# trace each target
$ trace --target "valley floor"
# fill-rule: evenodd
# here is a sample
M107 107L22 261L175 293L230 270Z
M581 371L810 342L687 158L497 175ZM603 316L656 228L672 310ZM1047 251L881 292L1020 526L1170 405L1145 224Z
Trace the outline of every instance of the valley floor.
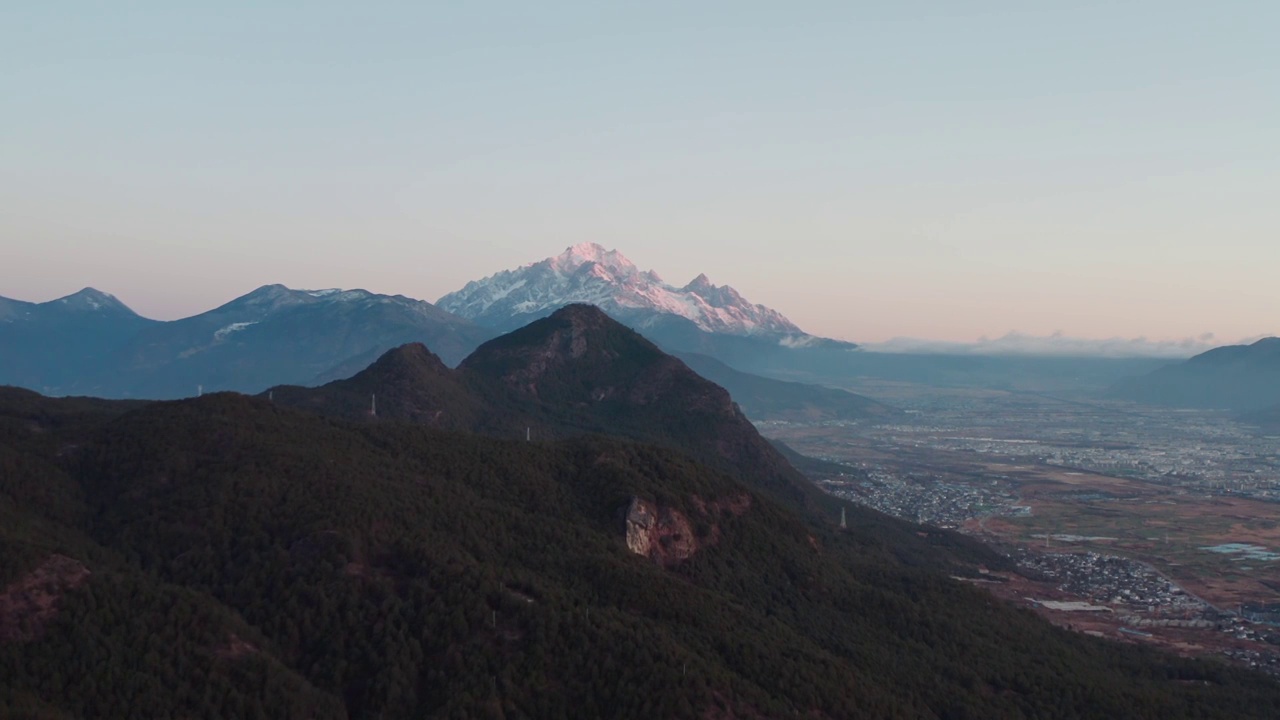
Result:
M851 466L848 473L831 472L816 478L828 491L904 519L959 530L985 540L1017 561L1019 573L993 574L979 584L1014 603L1029 606L1059 625L1138 643L1155 644L1186 655L1223 655L1280 675L1280 628L1274 605L1280 596L1280 529L1274 521L1280 503L1280 464L1275 441L1217 414L1161 410L1129 405L1058 399L1031 393L884 386L856 389L909 408L908 420L895 425L763 423L760 430L805 454Z

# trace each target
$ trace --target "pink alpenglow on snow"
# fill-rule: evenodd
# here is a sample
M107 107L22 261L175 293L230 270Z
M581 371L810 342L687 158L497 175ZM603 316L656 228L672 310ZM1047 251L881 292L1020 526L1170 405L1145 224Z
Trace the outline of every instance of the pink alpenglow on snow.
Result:
M730 286L716 286L703 274L683 287L668 285L654 271L643 271L616 250L607 250L596 243L584 243L569 248L559 255L468 283L460 290L441 297L437 306L483 325L512 328L573 302L594 304L609 313L633 319L645 314L649 317L633 323L642 326L665 315L685 318L705 332L746 336L778 336L797 343L808 336L778 311L748 301Z

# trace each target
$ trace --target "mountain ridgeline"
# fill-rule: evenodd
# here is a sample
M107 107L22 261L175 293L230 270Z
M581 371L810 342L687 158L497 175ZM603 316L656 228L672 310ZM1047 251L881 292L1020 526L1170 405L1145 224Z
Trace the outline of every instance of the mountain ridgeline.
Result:
M562 254L475 281L437 300L440 307L489 328L504 332L516 329L572 303L594 304L616 319L638 331L669 352L701 353L734 364L747 358L774 357L785 365L787 359L808 354L837 356L855 348L855 344L809 335L778 311L749 301L732 287L715 285L703 273L682 287L668 285L653 270L643 271L619 252L593 243L584 243L566 249Z
M126 717L145 711L156 717L368 718L1018 718L1269 718L1280 712L1280 686L1262 676L1213 662L1182 659L1070 633L949 577L1001 559L960 537L851 507L847 531L813 508L801 477L744 420L723 391L593 308L574 306L484 346L452 371L420 345L400 348L349 380L313 389L280 387L259 398L228 393L157 403L47 398L18 389L0 389L0 715L7 717ZM535 443L510 430L525 422L545 433ZM456 430L475 427L508 437Z
M589 243L572 247L559 255L476 281L442 297L437 305L399 295L383 295L361 290L298 290L270 284L199 315L163 322L140 317L113 296L90 289L51 302L38 304L0 298L0 382L55 395L91 394L100 397L170 399L223 390L256 393L277 384L317 385L354 375L390 349L406 343L422 342L452 367L486 341L575 303L591 303L669 352L683 356L728 389L754 420L873 420L885 417L882 406L817 386L769 383L765 377L841 386L873 379L929 384L1092 394L1167 363L1149 358L982 357L865 352L851 343L809 335L775 309L750 302L730 286L715 285L702 274L682 287L668 285L652 271L642 271L617 252Z
M725 388L748 416L757 420L777 420L801 422L813 422L830 420L887 422L903 417L902 411L866 397L840 389L805 383L783 381L739 371L710 356L693 353L680 353L676 356L701 376Z
M38 304L0 299L0 382L51 394L89 394L105 397L166 399L226 390L255 393L277 384L318 385L357 374L390 349L406 343L424 343L451 367L499 333L422 301L355 290L295 290L271 284L202 314L165 323L141 317L112 296L89 289L59 300ZM862 402L863 414L847 393L813 386L786 385L716 366L716 381L741 395L753 419L878 417L882 408L869 400ZM761 350L758 339L700 330L686 318L667 313L648 324L654 332L686 325L694 329L685 346L750 355ZM736 294L703 281L700 291L717 302L731 300ZM789 352L769 342L766 350Z
M71 387L83 377L100 373L106 360L120 353L130 339L158 323L138 315L113 296L86 287L75 294L45 303L33 303L0 298L0 383L39 389Z
M722 470L738 473L787 501L801 504L827 501L763 439L725 391L592 305L570 305L525 327L485 343L452 371L422 345L407 345L389 352L366 370L352 377L316 388L276 387L267 393L275 402L353 419L379 418L418 422L445 429L484 433L500 437L550 439L591 433L620 436L677 449Z
M355 290L297 290L270 284L202 314L165 323L140 317L109 295L89 290L50 303L36 304L0 299L0 381L52 394L89 394L108 397L169 398L192 396L202 387L207 391L229 390L256 392L279 383L308 383L333 377L327 373L355 362L362 368L389 348L408 342L425 342L453 364L495 334L422 301Z
M440 307L483 325L511 331L573 303L594 304L628 325L646 330L661 318L682 318L704 333L763 338L774 342L786 338L814 340L778 311L746 300L733 287L713 285L704 273L681 288L666 284L654 271L643 271L616 250L608 250L592 242L569 247L563 253L513 270L499 272L439 298Z
M1162 367L1142 376L1117 384L1112 390L1113 396L1145 403L1178 407L1254 411L1280 405L1280 338L1268 337L1247 345L1225 346L1208 351L1183 362Z

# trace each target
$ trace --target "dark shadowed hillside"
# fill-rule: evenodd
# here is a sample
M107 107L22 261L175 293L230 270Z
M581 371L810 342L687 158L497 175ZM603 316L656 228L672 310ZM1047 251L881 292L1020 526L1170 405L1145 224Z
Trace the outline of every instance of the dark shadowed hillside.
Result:
M1148 374L1116 385L1112 392L1114 396L1144 403L1192 408L1256 410L1280 403L1280 338L1266 338L1249 345L1225 346L1208 351L1183 362L1158 369Z
M278 404L294 406L349 419L377 418L402 420L445 429L481 431L488 428L499 417L495 409L471 391L460 376L423 345L416 343L395 348L383 354L369 366L347 379L331 382L317 388L282 386L271 389L269 394ZM509 438L513 431L512 426L503 427Z
M141 696L155 717L772 717L981 718L1008 717L1263 718L1280 711L1280 688L1265 678L1214 663L1177 659L1065 632L930 569L909 567L868 534L813 523L725 474L699 465L676 452L598 436L551 442L504 441L391 421L355 423L289 409L264 399L222 394L143 407L83 405L0 391L0 672L0 713L6 716L109 717L134 715Z
M699 376L680 361L590 305L571 305L516 331L487 342L450 372L421 347L407 346L391 352L358 376L316 388L274 388L275 401L353 419L369 419L373 394L380 397L377 416L513 438L549 439L592 433L626 437L678 449L721 470L730 471L785 500L802 505L826 503L828 499L801 476L758 433L723 388Z
M661 444L688 452L713 466L733 472L792 502L806 502L819 495L758 433L723 388L700 377L681 362L591 305L570 305L541 320L484 344L457 368L470 384L498 403L519 408L540 419L548 430L594 432Z
M679 358L698 374L728 390L747 416L755 420L783 420L805 422L832 420L854 421L859 420L886 421L901 415L901 411L866 397L838 389L804 383L782 381L742 372L730 367L710 356L695 354L677 354Z

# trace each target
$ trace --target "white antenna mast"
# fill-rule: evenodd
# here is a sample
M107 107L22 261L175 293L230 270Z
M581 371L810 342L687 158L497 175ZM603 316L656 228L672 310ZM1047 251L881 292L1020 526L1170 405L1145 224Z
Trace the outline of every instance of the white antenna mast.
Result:
M841 529L847 529L846 512L846 508L842 506L841 509L841 516L840 525Z
M203 386L198 384L197 389L197 397L202 397L203 393Z

